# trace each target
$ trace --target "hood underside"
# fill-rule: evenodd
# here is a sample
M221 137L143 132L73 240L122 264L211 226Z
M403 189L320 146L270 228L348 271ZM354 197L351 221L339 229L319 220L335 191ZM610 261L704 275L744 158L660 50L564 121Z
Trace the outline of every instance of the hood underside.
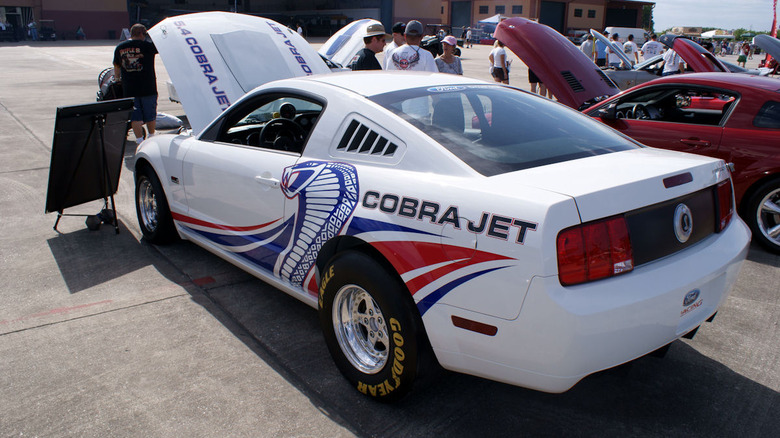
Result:
M300 35L275 21L255 16L222 12L205 12L166 18L148 31L154 42L177 92L194 133L199 133L226 108L255 87L274 80L330 72L320 56Z

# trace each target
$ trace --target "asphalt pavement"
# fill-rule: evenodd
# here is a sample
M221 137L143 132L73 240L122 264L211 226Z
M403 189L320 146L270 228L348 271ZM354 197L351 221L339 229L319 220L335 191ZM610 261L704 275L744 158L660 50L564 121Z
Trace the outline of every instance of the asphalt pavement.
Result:
M376 403L357 393L340 375L329 356L319 329L316 311L186 241L159 248L142 241L133 203L133 150L127 150L116 200L121 233L105 225L99 231L87 231L83 217L62 217L57 232L52 229L57 215L44 213L56 107L94 102L99 72L111 64L114 41L0 43L0 261L0 436L188 436L311 437L360 436L775 436L780 426L780 257L753 245L734 290L712 324L704 324L694 339L674 342L665 358L645 357L621 367L589 376L564 395L546 394L445 371L435 384L393 405ZM465 75L490 80L487 65L488 46L462 50ZM182 107L167 100L165 67L157 59L160 111L182 117ZM515 60L510 82L527 89L526 68ZM65 213L95 214L102 207L97 201L69 209Z

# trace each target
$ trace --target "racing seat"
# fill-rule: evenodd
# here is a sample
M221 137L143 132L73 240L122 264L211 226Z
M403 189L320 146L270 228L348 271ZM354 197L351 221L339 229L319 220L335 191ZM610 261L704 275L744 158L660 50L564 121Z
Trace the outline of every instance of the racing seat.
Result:
M445 130L451 130L459 133L463 133L465 128L464 113L462 102L459 98L445 98L440 100L434 105L432 119L432 125Z

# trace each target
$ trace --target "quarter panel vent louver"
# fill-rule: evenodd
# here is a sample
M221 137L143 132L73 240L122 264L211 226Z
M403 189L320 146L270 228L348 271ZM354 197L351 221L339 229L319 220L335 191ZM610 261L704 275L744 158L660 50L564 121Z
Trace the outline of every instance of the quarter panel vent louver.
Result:
M561 74L566 81L570 87L574 92L581 92L585 90L579 80L569 71L562 71Z
M356 120L352 120L346 130L336 149L338 151L361 155L368 155L388 157L392 157L398 149L397 145L370 128Z

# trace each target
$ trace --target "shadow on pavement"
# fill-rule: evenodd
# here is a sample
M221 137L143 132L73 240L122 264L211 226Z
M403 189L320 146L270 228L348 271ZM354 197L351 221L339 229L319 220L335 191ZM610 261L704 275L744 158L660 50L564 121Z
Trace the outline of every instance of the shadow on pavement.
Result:
M606 435L639 436L728 435L769 436L780 427L780 418L775 414L780 406L780 393L742 376L696 350L696 340L674 342L665 358L645 357L623 366L589 376L565 394L546 394L456 373L444 372L436 382L393 405L375 402L360 394L343 379L331 359L323 340L315 310L186 242L159 248L175 265L197 271L206 266L216 267L217 275L192 294L192 298L206 309L248 347L308 397L314 405L345 427L362 436L515 436L523 432L535 435ZM178 260L183 254L201 251L194 266L183 264ZM187 275L194 279L200 274Z

